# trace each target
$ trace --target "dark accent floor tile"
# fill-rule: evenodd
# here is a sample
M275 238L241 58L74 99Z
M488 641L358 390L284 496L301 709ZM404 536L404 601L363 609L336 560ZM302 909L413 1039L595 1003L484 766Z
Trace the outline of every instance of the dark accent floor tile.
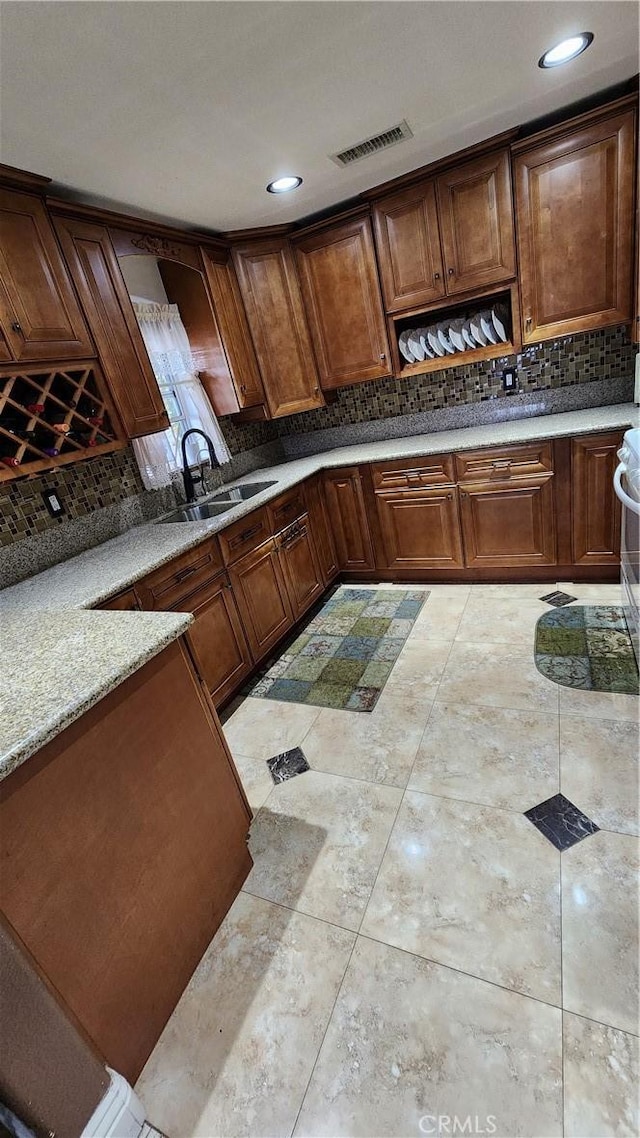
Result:
M576 597L565 593L561 591L555 591L551 593L540 597L540 601L544 601L556 607L566 605L578 599Z
M523 813L558 850L566 850L584 838L598 831L599 827L583 813L562 794L558 794Z
M275 784L283 782L310 769L309 765L301 749L297 747L267 759L267 765Z

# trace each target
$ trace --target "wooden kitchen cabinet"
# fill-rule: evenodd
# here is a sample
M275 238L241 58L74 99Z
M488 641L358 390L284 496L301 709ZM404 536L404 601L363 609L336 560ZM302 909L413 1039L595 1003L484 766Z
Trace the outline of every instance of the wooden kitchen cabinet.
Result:
M456 486L377 492L375 498L387 569L419 570L424 569L456 569L464 566Z
M437 177L437 196L446 286L448 295L486 287L513 278L516 270L512 194L509 151L503 150L474 159Z
M339 573L334 539L326 504L322 477L318 475L309 480L304 488L309 515L311 529L324 585L328 585Z
M249 645L255 663L265 656L291 626L294 618L276 543L272 537L238 560L229 568L229 574Z
M278 237L248 242L234 247L233 259L263 382L269 413L272 418L288 415L318 407L324 404L293 257L288 241Z
M219 331L228 381L226 385L227 397L224 404L232 407L232 411L219 411L220 415L265 404L265 393L246 315L233 265L229 259L222 261L218 254L202 246L201 254Z
M375 568L375 560L360 472L357 466L324 472L325 494L335 542L339 568L347 570L371 570Z
M376 203L373 214L380 270L387 313L433 304L445 296L481 289L515 277L515 244L509 151L503 149L475 159L381 199Z
M471 568L492 567L521 567L557 564L553 475L543 475L463 484L460 489L460 506L466 566Z
M617 113L601 110L581 117L568 126L559 126L515 147L515 188L517 212L518 247L524 342L528 343L632 320L632 275L635 159L635 111L623 99Z
M294 621L298 619L322 594L324 587L323 576L320 568L310 524L309 516L306 512L281 534L278 539L278 550Z
M616 431L572 439L572 527L573 561L579 565L615 565L619 563L621 526L621 504L613 489L613 476L618 463L617 452L622 443L622 432Z
M304 300L317 361L321 386L326 390L367 380L388 376L391 372L391 363L374 251L371 223L368 217L360 217L326 227L294 239L294 244Z
M230 581L224 572L219 575L207 586L199 590L173 609L188 611L194 615L194 622L187 631L187 638L195 657L200 675L207 688L215 706L220 706L238 687L251 670L252 662Z
M157 381L148 357L108 230L106 226L64 215L56 215L54 219L55 228L92 332L109 390L127 436L133 438L155 433L168 428L169 422Z
M33 195L2 188L0 192L0 323L4 339L2 358L20 361L51 361L95 357L95 349L83 317L46 210L41 200Z

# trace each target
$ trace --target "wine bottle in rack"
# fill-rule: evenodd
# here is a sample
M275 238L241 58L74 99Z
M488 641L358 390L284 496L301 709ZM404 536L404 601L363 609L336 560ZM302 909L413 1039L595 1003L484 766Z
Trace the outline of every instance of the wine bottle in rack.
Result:
M104 417L101 408L92 401L90 397L83 395L76 401L75 408L77 413L94 426L101 427L104 421Z
M26 401L23 405L30 414L39 416L43 414L45 410L45 403L37 400L37 398L30 399L28 396Z
M47 413L47 420L52 431L58 435L69 433L70 427L66 419L67 412L63 409L53 409Z

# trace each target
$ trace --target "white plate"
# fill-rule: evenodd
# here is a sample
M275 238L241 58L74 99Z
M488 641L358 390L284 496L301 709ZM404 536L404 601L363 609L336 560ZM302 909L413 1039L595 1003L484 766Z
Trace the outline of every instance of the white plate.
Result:
M427 338L429 344L435 356L440 357L445 356L445 347L441 344L436 327L432 327L428 329Z
M464 323L463 319L457 319L450 322L449 327L449 338L454 347L458 351L465 351L467 347L462 331Z
M479 314L472 316L469 321L471 333L478 346L487 346L488 342L489 342L482 328Z
M409 350L414 356L417 361L423 361L425 358L424 350L417 330L410 331L407 343Z
M413 354L410 350L407 345L408 338L411 333L410 331L405 331L400 334L398 341L398 347L405 360L409 363L414 363L416 360Z
M417 334L420 338L420 342L424 351L426 359L433 359L435 354L429 343L427 333L428 335L428 329L424 327L417 329Z
M477 346L476 342L471 331L470 320L466 319L463 323L462 328L462 334L466 344L470 348L475 349Z
M454 354L455 350L454 346L449 337L448 332L448 324L445 322L441 322L437 327L437 333L440 341L447 354Z
M505 305L499 304L491 310L492 320L500 342L507 342L508 338L507 333L507 309Z
M493 321L491 310L486 310L480 313L480 320L483 331L489 343L494 344L498 343L498 336Z

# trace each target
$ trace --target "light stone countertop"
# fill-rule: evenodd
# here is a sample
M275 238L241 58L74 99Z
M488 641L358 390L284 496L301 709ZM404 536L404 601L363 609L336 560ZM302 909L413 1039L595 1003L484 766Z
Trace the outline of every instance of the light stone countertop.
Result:
M125 612L68 610L63 612L5 612L0 625L0 645L2 653L2 702L0 706L0 780L17 767L186 630L193 618L188 613Z
M0 592L1 633L5 678L3 696L9 700L0 717L0 779L185 630L192 618L187 614L126 612L82 612L105 600L320 470L364 463L516 443L623 428L638 422L638 410L634 404L617 405L347 446L250 473L233 484L270 481L275 485L220 516L199 523L163 523L163 519L141 526Z

